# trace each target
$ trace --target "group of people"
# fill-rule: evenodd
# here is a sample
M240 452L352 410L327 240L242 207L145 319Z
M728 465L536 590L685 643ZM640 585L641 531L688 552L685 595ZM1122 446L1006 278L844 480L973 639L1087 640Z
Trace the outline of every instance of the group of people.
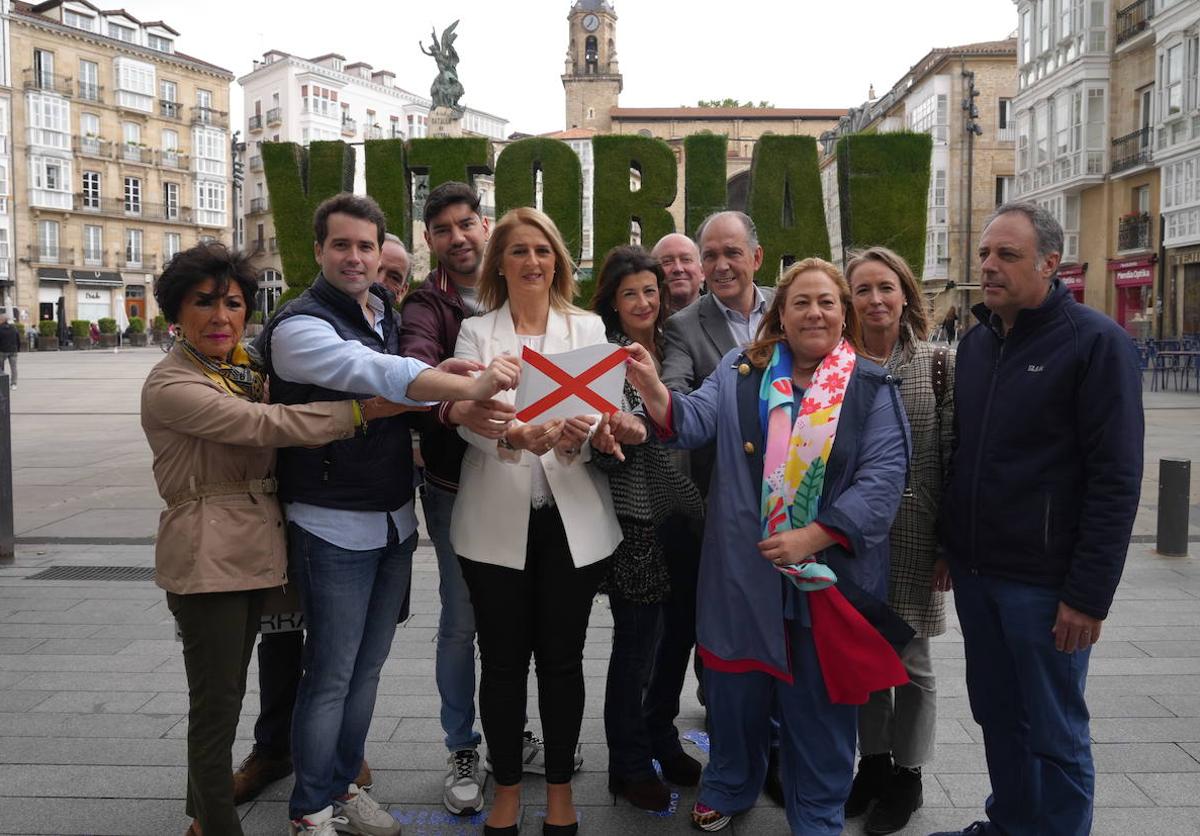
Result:
M979 242L984 301L957 354L930 342L931 316L919 283L902 257L881 246L854 253L843 271L818 257L792 263L770 288L753 283L763 259L752 219L736 210L712 214L696 232L605 254L588 311L576 305L575 265L554 222L535 208L512 209L492 227L468 184L444 183L424 203L425 238L437 266L406 295L411 259L371 199L343 193L319 205L313 222L317 280L273 317L252 347L239 340L255 302L255 274L244 257L212 242L175 255L155 285L156 299L182 338L145 381L141 413L163 499L155 575L180 628L190 693L187 809L193 834L240 834L235 805L294 772L288 815L292 834L399 834L399 824L372 799L365 745L381 669L408 605L418 498L438 562L440 603L435 672L447 758L443 804L456 815L482 812L485 768L495 783L484 834L517 834L525 773L546 779L545 834L578 832L572 789L585 699L582 657L593 598L606 593L614 621L604 712L610 790L644 810L668 809L672 785L701 787L690 817L700 831L722 830L767 788L796 834L840 834L846 818L867 814L866 833L899 831L922 804L922 768L933 756L937 699L929 640L946 630L943 594L953 587L965 644L972 711L983 728L994 794L968 834L1088 833L1094 782L1083 693L1088 658L1118 583L1140 490L1142 428L1138 361L1129 340L1108 319L1076 303L1055 278L1063 232L1046 212L1024 203L1000 206ZM602 343L626 351L626 381L619 411L522 423L514 406L523 348L550 355ZM684 750L675 723L686 673L695 666L712 746L705 765ZM231 776L231 751L251 654L259 630L260 711L252 753ZM529 660L535 661L541 737L527 727Z

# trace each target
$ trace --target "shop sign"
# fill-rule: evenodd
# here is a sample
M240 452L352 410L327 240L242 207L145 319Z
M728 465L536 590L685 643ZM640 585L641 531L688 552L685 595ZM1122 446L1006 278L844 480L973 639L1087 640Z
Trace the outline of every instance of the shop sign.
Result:
M1114 283L1116 287L1138 287L1151 285L1153 281L1153 270L1154 258L1113 262L1109 262L1109 269L1113 274Z

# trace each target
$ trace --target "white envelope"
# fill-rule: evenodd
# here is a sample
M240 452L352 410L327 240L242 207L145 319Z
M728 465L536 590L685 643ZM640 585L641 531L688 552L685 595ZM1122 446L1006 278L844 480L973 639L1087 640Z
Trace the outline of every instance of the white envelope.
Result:
M541 423L554 418L566 418L614 411L620 408L626 369L625 360L628 355L623 348L609 344L601 344L556 354L543 355L526 348L522 351L520 380L515 401L519 419L526 423Z

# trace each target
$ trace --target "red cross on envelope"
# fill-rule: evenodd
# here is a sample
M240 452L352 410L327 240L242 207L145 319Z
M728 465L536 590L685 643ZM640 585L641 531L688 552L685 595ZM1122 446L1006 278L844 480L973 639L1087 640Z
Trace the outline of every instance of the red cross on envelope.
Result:
M521 422L530 423L570 397L576 397L601 413L610 413L618 411L618 407L589 386L624 363L628 355L624 348L616 347L597 362L576 375L566 371L546 356L524 346L521 357L523 361L558 385L547 394L520 410L516 416Z

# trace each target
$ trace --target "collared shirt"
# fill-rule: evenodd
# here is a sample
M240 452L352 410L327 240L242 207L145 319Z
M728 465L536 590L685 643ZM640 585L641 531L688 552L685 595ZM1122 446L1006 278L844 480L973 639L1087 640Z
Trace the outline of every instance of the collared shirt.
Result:
M334 390L375 393L395 402L416 406L430 406L432 402L413 401L407 397L407 390L412 381L430 366L416 359L379 353L356 341L342 339L330 323L316 317L296 315L279 324L272 335L271 352L275 371L282 377L293 382L317 385ZM285 509L289 520L310 533L340 548L359 551L383 548L387 544L389 515L401 543L416 530L414 500L410 501L400 508L387 512L335 509L297 502L287 503ZM371 294L367 301L374 314L374 331L383 337L384 301Z
M756 304L752 308L748 317L728 307L713 293L713 299L723 314L735 344L740 347L744 347L753 341L766 310L766 299L758 287L754 285Z

